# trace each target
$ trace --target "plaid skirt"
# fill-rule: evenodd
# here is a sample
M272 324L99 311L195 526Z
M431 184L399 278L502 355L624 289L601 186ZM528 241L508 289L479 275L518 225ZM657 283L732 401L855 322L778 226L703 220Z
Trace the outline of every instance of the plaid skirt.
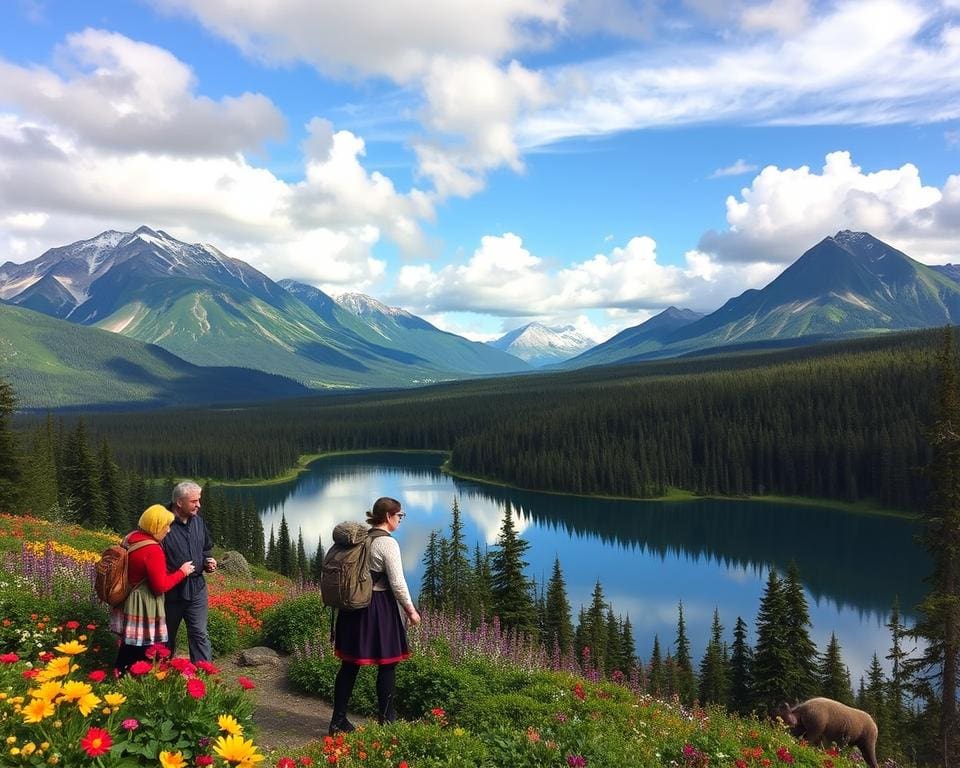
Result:
M138 646L147 646L160 643L165 643L168 639L168 633L165 612L165 595L155 595L144 581L131 591L122 607L111 609L110 630L119 636L122 644Z
M392 592L388 591L374 591L372 601L367 608L350 611L337 611L334 640L334 655L341 660L360 665L392 664L407 659L410 655L405 626L398 604Z

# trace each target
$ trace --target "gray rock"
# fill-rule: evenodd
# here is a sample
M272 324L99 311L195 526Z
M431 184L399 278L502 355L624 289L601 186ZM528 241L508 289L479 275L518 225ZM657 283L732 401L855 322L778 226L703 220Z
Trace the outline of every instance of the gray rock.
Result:
M218 569L229 575L240 577L248 579L252 578L250 567L246 559L240 552L234 551L226 551L218 561Z
M276 651L267 647L252 647L241 651L238 658L238 664L242 666L262 666L266 665L275 666L280 666L281 660Z

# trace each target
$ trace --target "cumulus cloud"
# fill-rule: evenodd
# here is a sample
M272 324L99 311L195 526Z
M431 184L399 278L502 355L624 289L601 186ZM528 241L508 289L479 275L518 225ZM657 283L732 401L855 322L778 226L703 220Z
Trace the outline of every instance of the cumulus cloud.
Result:
M0 101L44 121L52 122L81 142L111 150L168 152L179 155L205 155L231 153L257 148L269 139L283 136L286 121L270 100L261 94L246 93L215 100L195 94L196 81L190 68L164 49L103 30L88 29L68 37L58 56L64 75L43 67L24 67L0 60Z
M824 237L843 229L867 231L922 261L934 263L957 258L956 242L960 234L960 219L957 215L957 193L960 177L951 176L942 189L923 184L918 167L908 163L899 168L866 173L853 162L848 152L838 151L827 155L819 174L806 166L791 168L766 167L736 196L729 196L726 203L728 230L708 231L700 239L698 250L724 262L762 262L784 264L794 260Z
M659 310L673 305L712 310L733 294L764 283L772 277L770 264L725 266L716 262L713 256L693 250L686 255L684 267L659 263L654 240L646 236L632 238L626 245L559 269L552 269L544 260L529 252L515 233L506 233L500 236L486 236L466 264L448 265L436 270L432 264L407 264L399 270L392 300L425 314L468 311L511 317L572 317L587 309Z

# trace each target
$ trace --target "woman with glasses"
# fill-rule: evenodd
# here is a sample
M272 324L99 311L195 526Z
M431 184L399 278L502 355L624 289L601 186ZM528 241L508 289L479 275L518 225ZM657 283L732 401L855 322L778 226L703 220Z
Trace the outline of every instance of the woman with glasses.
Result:
M334 653L342 662L335 681L333 711L329 731L330 735L355 730L345 715L360 666L378 664L377 686L378 720L381 724L395 721L394 697L396 664L410 656L402 610L410 624L417 625L422 620L412 601L404 576L399 545L392 536L405 516L399 501L388 497L378 498L366 518L370 527L370 566L373 578L373 597L368 608L351 611L338 611L335 628Z

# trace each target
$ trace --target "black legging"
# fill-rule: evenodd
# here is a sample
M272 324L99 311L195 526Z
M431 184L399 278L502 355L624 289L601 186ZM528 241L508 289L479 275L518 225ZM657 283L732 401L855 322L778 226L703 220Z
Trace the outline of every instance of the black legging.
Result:
M378 720L380 724L394 722L396 718L394 703L394 697L396 670L396 663L379 665L376 684L378 704ZM346 719L347 707L361 666L343 660L340 668L335 679L333 711L333 720L335 724Z
M148 646L138 646L121 643L118 648L117 656L113 667L122 675L127 673L131 665L136 662L142 660L146 660L146 653Z

